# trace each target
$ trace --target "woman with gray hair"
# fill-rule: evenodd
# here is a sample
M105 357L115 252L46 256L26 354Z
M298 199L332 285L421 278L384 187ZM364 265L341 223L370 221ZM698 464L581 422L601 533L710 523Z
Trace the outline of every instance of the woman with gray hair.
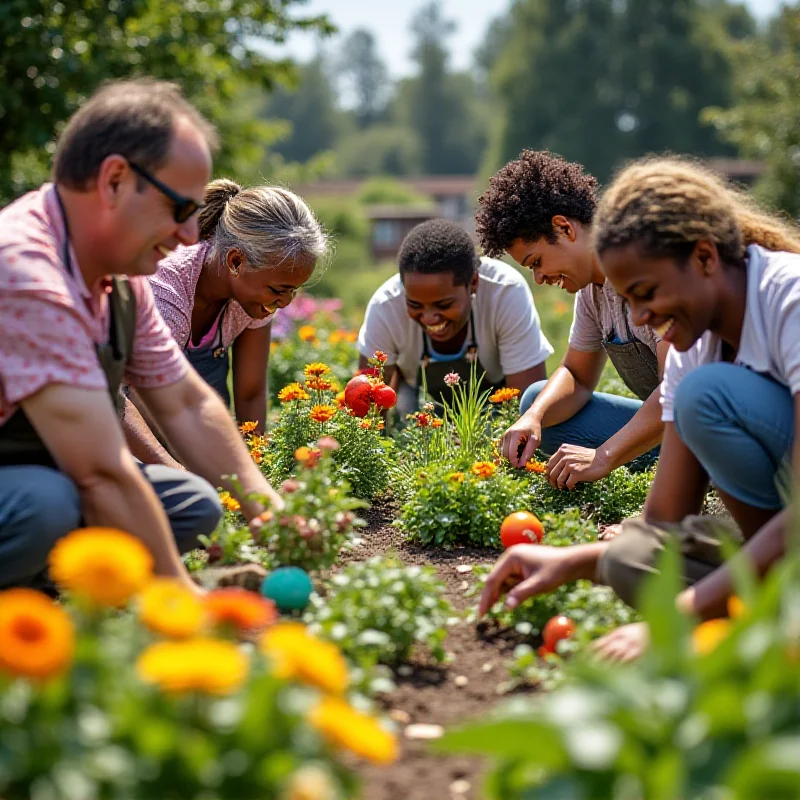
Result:
M238 421L255 421L258 433L264 431L266 414L267 371L270 345L270 323L276 310L290 304L298 288L308 281L328 247L327 235L303 199L281 187L261 186L244 189L231 180L219 179L207 185L199 218L199 243L163 252L164 257L151 280L156 306L195 370L230 404L231 398L228 386L229 350L232 354L234 411ZM125 427L129 445L136 456L147 463L175 463L135 412L126 415Z

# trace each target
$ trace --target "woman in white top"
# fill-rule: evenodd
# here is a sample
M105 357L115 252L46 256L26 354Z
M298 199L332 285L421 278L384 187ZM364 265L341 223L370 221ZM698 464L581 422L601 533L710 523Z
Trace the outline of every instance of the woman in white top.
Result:
M520 547L511 552L495 567L482 600L483 610L498 596L501 584L508 576L522 581L509 594L510 604L579 577L591 577L610 585L628 602L635 603L642 578L653 571L666 538L677 535L681 543L687 583L692 586L679 597L679 607L702 617L723 615L732 586L729 568L721 565L713 528L698 516L710 479L746 541L741 553L762 574L783 554L786 511L775 481L788 461L796 474L800 468L800 447L793 446L796 422L800 417L800 231L755 209L751 201L696 164L671 158L637 162L623 171L602 199L594 223L594 240L605 274L618 292L628 300L636 323L652 326L671 346L662 386L665 430L656 478L645 505L643 520L630 520L612 542L566 548ZM625 626L599 643L600 650L611 658L628 659L638 654L648 639L645 625Z
M456 372L465 380L469 378L471 360L478 360L477 376L485 374L483 386L506 386L523 390L546 376L545 360L554 350L542 332L530 288L522 276L511 267L491 259L479 259L469 233L452 221L437 219L417 225L405 238L398 255L399 273L384 283L371 298L358 338L361 368L377 349L388 355L384 373L386 382L397 378L399 411L405 414L417 408L419 389L424 385L433 400L446 399L451 389L443 380L448 373Z

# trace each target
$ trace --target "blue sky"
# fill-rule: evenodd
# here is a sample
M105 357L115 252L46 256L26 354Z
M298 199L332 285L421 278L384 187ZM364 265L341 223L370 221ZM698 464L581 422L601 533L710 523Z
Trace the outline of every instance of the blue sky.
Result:
M425 0L311 0L301 7L304 13L325 13L340 28L340 33L326 41L333 44L355 28L366 27L375 33L381 55L386 62L393 77L408 75L414 70L408 54L411 48L411 41L408 29L409 22L415 11L423 4ZM490 20L509 6L508 0L442 0L446 17L457 22L457 31L451 38L452 63L455 68L461 69L470 66L473 52L482 39ZM280 50L301 61L306 60L313 55L316 45L314 37L302 34L294 34L285 48ZM781 4L781 0L744 0L752 13L760 19L773 14Z

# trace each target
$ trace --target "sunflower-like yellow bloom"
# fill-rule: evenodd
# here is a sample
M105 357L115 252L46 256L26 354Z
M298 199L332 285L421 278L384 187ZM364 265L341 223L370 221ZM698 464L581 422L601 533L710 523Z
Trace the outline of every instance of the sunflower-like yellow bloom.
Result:
M381 726L373 717L359 712L342 699L333 697L326 697L309 713L309 722L323 737L328 743L335 747L345 749L373 763L380 764L391 764L398 756L398 747L395 737Z
M325 364L321 362L313 362L306 365L304 369L304 375L307 377L320 377L331 371L330 368Z
M74 630L71 619L62 607L56 604L45 595L28 588L15 588L0 593L0 672L15 677L44 680L58 676L67 670L72 662L74 647Z
M241 507L239 501L235 498L227 491L221 491L219 494L220 501L224 509L231 512L239 511Z
M309 325L302 325L298 330L298 335L301 340L307 342L311 342L316 340L316 330L313 326Z
M203 627L206 617L204 607L201 600L173 579L165 578L156 578L144 589L139 598L139 618L146 627L155 633L174 639L184 639L197 635Z
M336 407L329 405L315 405L310 410L309 415L312 420L319 423L323 423L327 422L335 415L337 411Z
M255 421L244 421L239 427L240 432L245 435L252 433L255 431L258 425Z
M164 692L169 694L192 692L221 696L235 693L244 683L248 674L249 664L246 656L234 643L212 639L198 638L184 641L167 641L155 643L143 651L136 664L137 675L143 682L155 684Z
M296 382L289 384L279 391L278 396L279 401L283 403L300 400L307 400L311 397L300 384Z
M334 645L312 636L302 623L287 622L278 624L267 630L260 640L260 648L264 654L268 656L274 665L275 674L283 679L297 681L315 686L330 694L340 695L346 690L349 680L347 665L339 649Z
M520 390L516 388L504 387L494 392L488 400L492 403L497 404L514 400L519 396Z
M478 462L475 462L470 469L472 473L482 479L487 479L492 477L496 471L496 466L490 462L482 461Z
M731 624L729 619L719 618L721 619L711 619L703 622L695 628L692 634L692 641L695 652L701 655L705 655L713 651L727 636L729 632Z
M76 596L97 606L122 607L152 579L153 567L153 557L147 548L140 540L129 534L115 529L95 527L80 529L66 536L57 543L50 554L50 575L56 583Z

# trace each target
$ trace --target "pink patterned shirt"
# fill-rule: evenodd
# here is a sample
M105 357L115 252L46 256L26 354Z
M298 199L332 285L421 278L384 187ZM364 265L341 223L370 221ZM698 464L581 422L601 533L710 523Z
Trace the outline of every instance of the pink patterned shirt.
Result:
M8 420L20 402L51 384L62 384L90 389L107 389L107 382L96 355L95 345L108 341L108 288L99 283L91 292L83 280L74 251L69 247L73 275L67 271L63 256L66 234L54 187L46 183L39 190L26 194L0 212L0 426ZM170 385L180 380L187 372L188 364L156 310L148 279L141 275L129 279L136 301L137 313L133 352L125 376L130 385L146 388Z
M189 342L191 331L191 320L196 288L210 244L206 241L188 247L180 246L159 263L158 271L150 278L157 307L180 347L185 348ZM222 346L228 349L244 330L264 327L271 323L274 315L263 319L255 319L249 316L238 302L230 300L222 319Z

